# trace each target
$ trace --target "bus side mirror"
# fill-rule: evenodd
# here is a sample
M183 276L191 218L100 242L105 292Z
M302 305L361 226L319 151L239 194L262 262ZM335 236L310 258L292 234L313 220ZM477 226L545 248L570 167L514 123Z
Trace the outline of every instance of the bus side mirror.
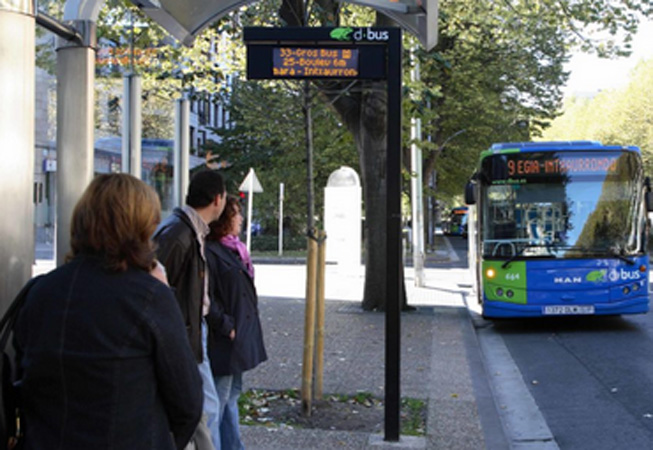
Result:
M472 205L476 204L477 199L476 196L476 183L470 181L466 184L465 189L465 203L468 205ZM647 206L648 204L648 196L647 198Z
M645 204L647 212L653 212L653 192L649 191L645 193Z

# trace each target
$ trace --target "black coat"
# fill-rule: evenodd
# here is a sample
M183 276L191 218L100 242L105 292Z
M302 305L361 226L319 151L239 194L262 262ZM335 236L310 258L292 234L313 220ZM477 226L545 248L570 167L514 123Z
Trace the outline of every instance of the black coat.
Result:
M216 241L208 241L206 248L212 306L208 319L211 332L209 337L208 352L212 370L214 376L234 375L251 369L267 359L258 309L258 300L255 286L244 265L236 253ZM228 337L233 328L237 332L234 342Z
M203 396L197 364L189 346L179 307L170 289L145 271L134 268L119 273L106 271L97 257L80 256L42 277L30 290L16 324L14 342L17 352L17 366L22 375L21 391L26 449L140 449L163 450L181 449L188 441L201 417Z
M194 228L188 216L179 208L175 208L172 214L161 223L153 237L157 245L157 258L165 267L169 284L173 289L182 312L188 335L189 340L197 361L201 363L203 356L201 341L201 326L204 290L205 262L201 255L201 248Z

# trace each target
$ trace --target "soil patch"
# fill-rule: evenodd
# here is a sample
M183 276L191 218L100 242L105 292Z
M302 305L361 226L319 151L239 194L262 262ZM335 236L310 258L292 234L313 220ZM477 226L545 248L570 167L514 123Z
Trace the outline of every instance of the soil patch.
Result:
M353 395L327 395L321 400L313 400L310 417L302 414L302 404L299 393L295 390L280 391L251 390L243 393L239 402L241 423L249 425L262 425L272 427L283 427L314 428L328 430L357 431L373 433L383 432L385 411L383 401L366 392ZM401 413L401 433L409 435L425 435L426 404L423 400L402 398Z

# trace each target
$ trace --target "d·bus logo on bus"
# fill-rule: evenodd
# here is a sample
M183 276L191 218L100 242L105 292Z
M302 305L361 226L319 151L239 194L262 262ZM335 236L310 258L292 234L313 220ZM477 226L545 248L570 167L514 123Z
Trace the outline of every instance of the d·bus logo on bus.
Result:
M621 280L639 280L641 276L640 272L636 270L632 271L628 271L621 268L619 269L611 269L608 274L606 269L590 271L585 277L584 281L582 277L576 276L554 277L553 282L556 284L578 284L583 283L583 281L598 283L606 281L606 276L612 283Z
M619 270L615 269L612 269L609 274L609 279L614 282L620 280L640 280L641 276L640 272L636 270L632 271L628 271L621 268Z

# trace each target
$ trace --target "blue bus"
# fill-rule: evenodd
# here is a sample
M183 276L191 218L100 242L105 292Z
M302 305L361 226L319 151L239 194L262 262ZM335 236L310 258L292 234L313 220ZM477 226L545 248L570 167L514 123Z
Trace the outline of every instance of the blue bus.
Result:
M468 206L462 206L460 207L455 207L450 211L448 219L446 223L445 234L457 236L465 236L467 233Z
M465 199L470 208L469 230L470 260L476 293L484 317L490 318L574 315L612 315L646 313L649 309L648 277L649 263L647 252L648 226L647 213L653 210L653 200L648 179L644 176L640 151L637 147L605 146L595 141L573 141L569 142L532 142L498 143L481 153L479 167L465 189Z

